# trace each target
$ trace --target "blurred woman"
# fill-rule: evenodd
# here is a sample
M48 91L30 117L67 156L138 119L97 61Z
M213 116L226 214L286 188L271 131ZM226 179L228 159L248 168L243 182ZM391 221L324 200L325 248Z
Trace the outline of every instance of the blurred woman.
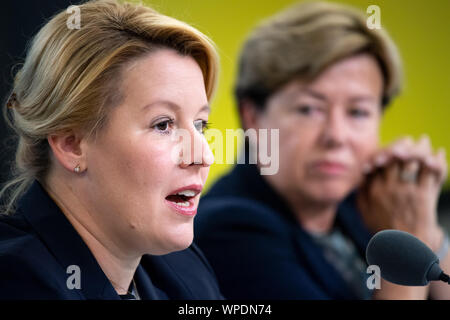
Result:
M191 244L193 237L193 221L201 192L213 159L203 134L209 115L208 101L212 98L217 76L217 56L213 45L207 37L188 25L143 6L111 1L91 1L80 5L81 29L72 29L66 25L68 14L64 11L52 18L35 36L24 63L16 76L6 114L18 136L15 177L2 189L6 213L0 219L0 299L221 299L213 272L198 248ZM202 146L200 156L174 152L180 142L173 138L176 130L187 132L191 140Z
M434 153L427 137L416 142L408 138L400 140L385 148L379 148L379 126L384 110L401 89L401 64L395 45L384 30L372 30L367 27L365 14L352 8L325 2L311 2L294 6L265 21L251 33L244 46L240 57L236 88L236 97L244 130L279 129L279 141L268 141L272 144L279 143L279 171L272 175L260 175L263 163L239 165L216 183L202 201L196 223L196 240L215 269L222 291L227 298L284 299L313 299L426 298L430 292L434 298L450 297L449 286L437 284L423 288L397 286L382 280L380 290L370 290L367 285L365 249L372 233L387 228L400 229L416 235L440 255L445 269L450 270L450 259L446 251L446 240L436 218L436 202L447 171L444 152ZM262 147L259 140L257 146L249 145L251 151Z

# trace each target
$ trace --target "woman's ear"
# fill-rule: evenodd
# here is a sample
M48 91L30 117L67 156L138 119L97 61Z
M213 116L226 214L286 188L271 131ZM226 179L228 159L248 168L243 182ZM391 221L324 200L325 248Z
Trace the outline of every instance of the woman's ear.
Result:
M259 128L258 119L258 117L260 113L257 106L251 101L247 99L243 99L240 103L240 111L241 123L244 130L246 130L250 128L257 129Z
M70 171L79 173L86 169L86 165L85 161L87 148L85 146L85 140L83 136L75 130L63 131L65 132L56 133L48 135L47 139L55 157L61 166Z

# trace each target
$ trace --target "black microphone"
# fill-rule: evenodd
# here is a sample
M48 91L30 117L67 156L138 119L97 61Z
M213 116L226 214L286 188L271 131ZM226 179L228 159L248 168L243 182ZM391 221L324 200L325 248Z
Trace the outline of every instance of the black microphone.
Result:
M375 234L370 241L366 249L366 258L369 265L377 265L380 269L382 278L393 283L408 286L425 286L430 281L440 280L449 283L450 277L442 271L439 265L439 260L435 253L425 244L420 240L409 233L397 230L384 230Z

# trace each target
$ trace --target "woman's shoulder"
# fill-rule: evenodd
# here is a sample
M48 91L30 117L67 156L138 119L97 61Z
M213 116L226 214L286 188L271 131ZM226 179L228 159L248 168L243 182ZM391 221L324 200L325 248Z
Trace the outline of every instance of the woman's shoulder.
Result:
M22 214L18 213L10 215L0 214L0 258L10 254L18 254L30 251L30 248L36 246L39 242L39 240L33 232L31 227Z
M61 279L55 278L56 273L54 268L60 268L56 260L46 248L44 243L40 239L20 213L12 215L6 215L2 214L0 217L0 289L0 299L57 299L62 298L59 293L63 292L60 288L65 282Z

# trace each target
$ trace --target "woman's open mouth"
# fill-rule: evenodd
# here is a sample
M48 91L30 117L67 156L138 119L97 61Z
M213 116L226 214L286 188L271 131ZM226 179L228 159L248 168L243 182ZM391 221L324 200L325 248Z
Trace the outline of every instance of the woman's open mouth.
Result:
M197 185L190 185L192 186L187 186L180 189L176 190L165 198L166 203L178 213L183 215L192 216L196 214L197 210L197 206L195 202L195 198L201 191L202 187Z

